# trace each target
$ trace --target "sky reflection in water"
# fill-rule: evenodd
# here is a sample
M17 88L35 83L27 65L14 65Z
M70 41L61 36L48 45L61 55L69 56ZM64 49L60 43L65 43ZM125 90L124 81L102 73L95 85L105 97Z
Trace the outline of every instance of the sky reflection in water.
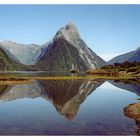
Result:
M28 84L23 84L8 86L6 85L0 86L0 125L0 135L137 135L136 132L138 128L134 120L125 117L123 109L129 104L134 103L139 101L137 99L140 94L139 91L140 87L139 84L125 84L121 82L114 83L113 81L104 81L72 80L56 80L44 81L34 81ZM122 84L124 89L121 89Z

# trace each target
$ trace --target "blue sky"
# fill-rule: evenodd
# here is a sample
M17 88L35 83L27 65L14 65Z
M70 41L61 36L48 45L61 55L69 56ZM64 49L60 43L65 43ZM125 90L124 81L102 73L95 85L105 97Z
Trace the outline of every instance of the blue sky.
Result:
M52 39L58 29L66 24L70 21L74 23L77 27L80 33L82 38L92 50L102 57L107 60L116 55L122 53L128 52L133 50L140 46L140 5L0 5L0 39L7 40L15 41L19 43L31 44L30 43L42 44Z

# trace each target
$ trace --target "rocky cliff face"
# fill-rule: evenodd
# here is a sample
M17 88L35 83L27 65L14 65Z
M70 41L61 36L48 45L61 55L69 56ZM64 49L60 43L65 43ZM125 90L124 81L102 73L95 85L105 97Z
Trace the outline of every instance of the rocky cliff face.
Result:
M81 39L79 34L74 24L70 23L69 24L65 26L59 30L58 31L51 42L49 43L48 44L39 57L39 58L36 64L37 66L38 67L43 70L54 71L69 71L71 68L72 64L73 64L81 71L89 69L94 69L99 67L105 64L105 61L103 60L98 56L90 49L87 46L83 40Z

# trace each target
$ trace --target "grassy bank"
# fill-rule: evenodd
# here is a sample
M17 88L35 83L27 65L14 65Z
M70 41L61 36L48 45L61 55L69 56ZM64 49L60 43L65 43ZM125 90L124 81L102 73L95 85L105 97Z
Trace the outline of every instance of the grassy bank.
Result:
M137 82L140 83L140 62L126 62L122 63L116 63L112 65L106 65L98 69L92 70L88 70L86 75L84 76L75 76L77 75L71 76L41 76L33 75L19 74L21 75L14 73L16 74L0 74L0 81L17 81L40 80L78 80L82 79L94 80L98 79L111 80L122 80L126 81L128 80L133 82Z
M101 79L112 80L116 80L125 79L123 80L131 79L135 79L135 77L124 76L120 76L116 77L104 75L97 75L89 74L86 76L63 76L59 77L55 76L51 77L49 76L45 77L33 76L34 77L30 76L26 76L22 77L24 76L20 76L16 75L18 76L12 75L14 76L10 75L5 75L4 78L1 74L0 79L0 81L9 81L7 80L15 81L13 80L19 81L24 80L22 81L27 80L75 80L86 79L90 80L95 79Z
M89 70L88 69L87 74L91 75L95 76L93 75L98 75L100 78L100 76L103 77L101 76L112 77L114 79L139 79L140 77L140 62L126 62L122 63L115 63L112 65L106 65L98 69L93 70Z

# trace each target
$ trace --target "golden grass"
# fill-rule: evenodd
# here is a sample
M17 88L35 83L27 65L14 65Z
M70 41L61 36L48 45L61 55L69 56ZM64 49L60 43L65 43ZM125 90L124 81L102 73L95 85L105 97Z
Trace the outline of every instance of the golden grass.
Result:
M105 76L94 75L80 76L60 76L62 77L57 76L53 77L55 76L51 77L52 76L48 77L47 75L47 77L31 76L26 76L22 77L24 76L12 75L3 75L5 76L0 75L0 81L9 81L7 80L11 81L22 80L20 81L25 80L79 80L82 79L80 80L88 79L88 80L92 79L90 80L95 79L102 79L111 80L128 79L132 77L126 76L121 76L117 77Z
M32 80L17 80L19 81L15 80L9 80L11 79L4 81L5 80L0 80L0 85L10 85L23 84L27 84L32 82Z

